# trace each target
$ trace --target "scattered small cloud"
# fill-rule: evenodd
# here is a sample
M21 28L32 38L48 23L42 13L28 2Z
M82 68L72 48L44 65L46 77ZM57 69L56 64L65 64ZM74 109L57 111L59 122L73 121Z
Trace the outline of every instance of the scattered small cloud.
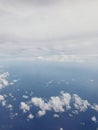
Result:
M94 103L91 108L98 112L98 104L96 104Z
M34 117L34 115L30 114L28 115L28 119L33 119Z
M54 114L53 117L55 118L59 118L59 115L58 114Z
M5 105L6 107L6 101L3 95L0 95L0 102L4 108Z
M21 102L20 105L20 109L25 113L30 110L30 106L24 102Z
M42 110L38 111L38 116L41 117L45 115L46 113L46 111L45 110Z
M90 118L92 119L91 120L96 123L97 121L96 117L94 116Z
M12 85L18 81L19 80L13 80L12 82L8 82L10 81L8 80L10 75L9 72L5 72L5 73L0 74L0 89L2 89L11 85Z
M9 86L8 77L9 77L9 73L7 72L0 74L0 89L4 89L2 88Z
M60 130L65 130L62 128L60 128Z
M30 97L26 95L21 96L25 99L28 99Z
M7 107L9 110L10 108L10 112L13 108L13 107L10 103Z

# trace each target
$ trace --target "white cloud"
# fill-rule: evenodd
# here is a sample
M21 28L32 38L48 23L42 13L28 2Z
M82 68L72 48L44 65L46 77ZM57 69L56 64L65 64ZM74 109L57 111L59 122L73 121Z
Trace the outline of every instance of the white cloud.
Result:
M44 104L45 104L43 99L41 98L40 98L35 97L31 99L31 102L36 106L40 106L38 107L43 108Z
M6 101L3 95L0 95L0 102L3 107L7 106L6 105Z
M50 61L54 62L52 61L57 62L75 62L73 61L78 62L83 62L84 60L85 59L81 58L81 56L73 55L62 54L60 55L51 55L53 54L46 56L39 56L34 58L39 60L46 61Z
M51 97L48 103L48 104L51 108L52 109L56 112L64 112L65 111L64 107L66 107L66 111L67 110L71 108L70 103L71 99L71 95L68 93L61 92L61 96L59 97L60 96L52 97Z
M81 99L78 95L74 94L73 96L74 102L74 107L78 110L82 112L85 112L88 108L89 106L90 108L90 103L86 100Z
M0 74L0 89L4 88L5 87L9 86L8 77L9 77L9 73L7 72L5 73Z
M28 115L28 119L33 119L34 117L34 115L30 114Z
M40 108L40 111L38 111L38 115L41 116L45 115L46 113L46 111L50 111L53 110L55 112L64 112L65 111L64 107L66 107L66 110L68 110L72 107L70 105L71 95L67 93L61 92L61 96L60 97L58 96L54 96L50 97L49 101L45 102L42 98L34 97L31 99L31 103L35 106Z
M4 95L0 95L0 102L3 108L4 107L8 109L11 110L13 109L13 106L7 102L9 101L6 100L6 96Z
M51 109L48 104L49 103L45 103L45 102L42 98L34 97L31 99L31 103L36 106L40 108L40 109L44 111L49 110Z
M59 118L59 115L58 114L54 114L53 117L55 118Z
M6 100L4 98L4 96L0 95L0 101Z
M92 106L92 110L93 109L96 111L98 111L98 105L97 104L93 104Z
M90 118L92 119L91 120L96 123L97 121L96 117L94 116Z
M28 111L30 111L30 106L24 102L21 102L20 105L20 109L23 110L24 114L25 113Z
M51 97L48 104L55 112L64 112L65 111L63 107L64 106L63 102L62 102L60 97Z
M7 107L8 109L12 110L13 109L13 105L9 104Z
M38 116L40 117L45 115L46 113L46 111L45 110L42 110L38 111Z
M71 112L69 114L69 116L77 115L81 112L84 112L88 110L88 109L92 109L96 111L98 111L98 106L97 104L93 104L93 105L86 100L82 99L79 95L75 94L65 93L62 91L61 91L59 96L52 96L47 100L40 97L32 97L30 101L26 102L21 102L20 105L20 109L24 111L22 112L26 113L28 110L30 113L30 108L34 107L34 106L38 108L37 115L38 117L42 117L43 116L49 111L50 111L54 112L53 117L59 117L59 113L67 112L67 111Z
M2 89L9 86L10 85L12 85L18 81L19 80L14 80L11 82L8 81L9 75L10 75L9 72L5 72L5 73L0 74L0 89Z
M50 105L49 107L48 103L44 103L46 102L41 98L34 97L31 99L31 103L36 106L40 108L42 110L38 111L38 116L40 117L45 115L47 110L51 110Z
M64 106L66 106L66 110L68 110L72 107L70 106L71 98L72 98L70 94L68 93L64 93L62 90L61 92L61 98Z
M17 82L19 81L15 79L9 84L12 85L13 85Z
M60 130L65 130L62 128L60 128Z
M23 95L24 100L25 99L26 99L30 98L26 95Z

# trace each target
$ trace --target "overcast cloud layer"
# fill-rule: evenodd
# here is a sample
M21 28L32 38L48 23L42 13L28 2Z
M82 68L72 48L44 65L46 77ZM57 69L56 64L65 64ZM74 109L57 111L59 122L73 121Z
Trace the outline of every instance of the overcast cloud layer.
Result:
M96 58L98 55L98 19L97 15L98 9L98 1L96 0L41 0L0 0L0 58L22 58L41 59L52 60L52 57L55 56L54 61L56 58L56 61L60 59L60 55L62 59L62 61L66 61L66 58L62 58L67 56L67 62L70 57L76 57L70 60L77 59L80 61L85 59Z

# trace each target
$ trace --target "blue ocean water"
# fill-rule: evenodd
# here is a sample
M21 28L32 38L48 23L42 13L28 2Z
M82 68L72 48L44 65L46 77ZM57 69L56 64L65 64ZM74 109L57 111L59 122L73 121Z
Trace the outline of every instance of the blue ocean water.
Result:
M14 117L15 118L10 118L11 114L11 112L5 108L4 109L1 105L0 108L0 130L60 130L61 127L65 130L96 130L98 126L98 123L95 123L91 121L91 117L95 115L98 119L98 114L97 112L90 109L89 110L85 112L81 112L77 115L75 115L72 117L69 116L70 111L66 111L63 113L59 113L60 117L58 118L54 118L53 115L53 111L49 112L44 116L39 118L36 115L37 108L33 108L32 112L35 116L36 117L32 120L27 121L27 116L25 115L29 113L24 114L19 108L19 103L22 101L29 101L33 96L44 98L48 100L51 96L55 96L59 95L61 90L62 91L67 92L71 94L78 94L81 98L86 99L91 103L95 103L98 104L98 70L92 67L85 67L85 65L78 64L75 65L71 64L43 63L33 63L35 62L29 63L23 63L19 62L21 63L5 64L4 65L4 71L8 71L10 74L9 80L11 81L13 79L18 79L18 82L13 85L3 89L0 93L0 94L4 94L8 95L10 92L17 99L14 101L9 97L8 96L7 101L11 103L14 107L13 109L13 113L18 113L18 116ZM23 99L23 95L28 95L29 99ZM32 95L30 95L31 93L32 91Z

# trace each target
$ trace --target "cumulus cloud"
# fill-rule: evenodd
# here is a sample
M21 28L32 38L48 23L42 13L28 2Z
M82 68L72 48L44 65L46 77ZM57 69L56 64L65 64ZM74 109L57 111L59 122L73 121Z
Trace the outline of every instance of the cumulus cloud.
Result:
M2 106L3 107L4 107L10 110L11 112L13 108L14 107L10 104L9 103L6 98L8 98L4 95L0 95L0 103Z
M1 89L8 86L9 84L8 80L9 74L7 71L6 73L0 74L0 89Z
M40 108L40 111L38 111L38 115L41 116L45 115L46 113L46 111L50 111L53 110L55 112L64 112L65 111L64 107L66 107L66 110L68 110L72 107L70 105L71 95L68 93L61 92L61 96L60 97L58 96L54 96L50 97L49 101L45 102L42 98L34 97L31 99L31 103L35 106Z
M10 108L10 112L13 108L13 105L9 104L7 107L9 110Z
M9 86L10 85L12 85L18 81L19 80L14 80L11 82L8 81L9 75L10 75L9 72L5 72L5 73L0 74L0 89L2 89Z
M30 114L28 115L28 119L33 119L34 117L34 115Z
M60 97L51 97L49 101L49 107L50 105L52 109L56 112L64 112L63 103L64 102L62 102Z
M0 95L0 101L3 101L4 100L4 96Z
M26 102L21 102L20 105L20 109L24 112L22 113L31 112L33 107L37 107L38 109L36 110L38 110L36 114L39 117L45 116L48 113L46 112L51 112L51 111L53 112L53 116L54 118L58 118L60 117L59 113L69 112L69 116L72 117L75 115L77 115L81 112L85 112L89 109L92 109L96 111L97 113L98 109L98 105L96 104L91 104L88 100L82 99L79 95L75 94L72 94L61 91L59 96L52 96L47 100L48 99L44 99L40 97L32 97L30 101ZM91 119L91 120L95 122L97 121L94 115Z
M86 100L82 99L79 95L75 94L65 93L62 91L61 91L59 96L52 96L47 100L40 97L32 97L30 101L26 102L21 102L20 105L20 109L23 110L24 114L25 113L28 111L30 111L30 109L34 106L38 108L37 116L38 115L40 117L44 116L48 111L52 111L54 112L53 117L59 117L59 114L57 113L62 113L68 111L72 113L69 113L69 116L78 115L80 111L81 112L84 112L88 110L88 109L92 109L96 111L98 111L97 109L98 105L96 104L92 104L87 101L89 100Z
M58 114L54 114L53 117L55 118L59 118L59 115Z
M90 118L92 119L91 120L96 123L97 121L96 117L94 116Z
M21 102L20 105L20 109L25 113L30 110L30 106L24 102Z
M0 102L3 107L6 106L6 101L3 95L0 95Z
M74 107L78 110L82 112L82 111L85 112L88 108L89 106L90 108L90 103L86 100L81 99L78 95L74 94L73 96L74 102Z
M2 95L0 95L0 102L2 106L2 107L6 107L7 104L6 101L5 97Z
M65 111L64 108L65 106L67 110L71 108L70 106L71 96L69 93L65 93L61 92L61 96L60 97L56 96L57 97L51 97L48 103L49 106L56 112L64 112Z
M50 110L50 108L46 102L45 104L45 102L42 98L34 97L31 99L31 103L36 106L43 110Z
M45 110L42 110L38 111L38 116L40 117L45 115L46 113L46 111Z
M93 104L92 106L92 110L93 109L97 111L98 111L98 104Z
M60 128L60 130L65 130L62 128Z

